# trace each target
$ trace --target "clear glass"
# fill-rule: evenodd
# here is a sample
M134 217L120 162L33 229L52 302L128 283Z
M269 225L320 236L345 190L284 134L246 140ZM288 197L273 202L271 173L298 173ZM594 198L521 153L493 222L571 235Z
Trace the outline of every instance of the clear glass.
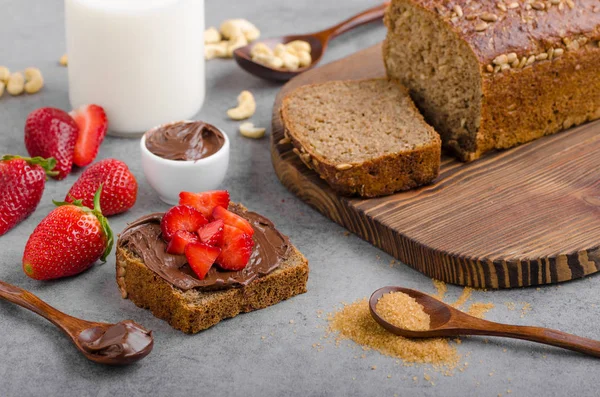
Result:
M201 109L205 94L205 69L203 36L204 28L204 0L65 0L65 17L68 59L69 93L70 101L73 108L92 103L100 105L106 110L109 121L109 134L123 136L138 136L154 126L177 120L189 119Z

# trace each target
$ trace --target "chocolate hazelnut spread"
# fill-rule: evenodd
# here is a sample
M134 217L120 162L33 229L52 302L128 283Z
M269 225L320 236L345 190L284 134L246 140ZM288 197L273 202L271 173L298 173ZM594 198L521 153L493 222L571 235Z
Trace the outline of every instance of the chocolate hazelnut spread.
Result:
M153 346L153 339L152 332L147 330L138 324L130 320L126 320L109 326L108 328L98 326L87 329L81 332L78 337L78 341L82 348L89 353L99 357L100 360L105 359L106 363L115 364L127 364L136 361L150 353Z
M146 266L172 285L185 291L195 288L203 290L217 290L243 286L248 284L258 277L265 276L278 268L288 255L290 247L289 239L278 231L270 220L256 213L247 211L238 205L230 205L229 210L243 217L250 222L255 231L253 238L255 243L253 252L247 266L242 271L222 271L216 265L211 268L204 280L200 280L190 268L184 255L173 255L166 252L166 244L161 236L160 223L163 213L156 213L145 216L130 224L121 234L118 241L118 247L125 247L142 259Z
M194 161L208 157L216 153L225 144L225 137L217 128L209 124L198 121L192 122L178 122L161 126L147 133L145 145L149 151L158 156L165 159L181 161Z

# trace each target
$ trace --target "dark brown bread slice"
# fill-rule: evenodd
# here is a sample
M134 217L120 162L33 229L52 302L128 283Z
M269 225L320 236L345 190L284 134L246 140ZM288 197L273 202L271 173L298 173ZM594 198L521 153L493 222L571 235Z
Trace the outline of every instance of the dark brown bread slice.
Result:
M334 189L341 194L374 197L409 189L432 182L438 176L441 154L441 140L433 128L427 125L403 86L387 79L369 79L353 81L335 81L300 87L286 96L283 101L281 112L286 135L294 145L294 151L308 167L315 170Z
M256 279L244 287L218 291L202 292L194 289L186 291L177 288L165 281L146 266L140 258L124 247L117 246L117 282L124 298L128 298L138 306L150 310L155 316L168 322L172 327L187 333L196 333L212 326L227 318L234 317L239 314L267 307L294 296L305 292L309 271L308 260L292 245L289 256L281 266L267 276Z

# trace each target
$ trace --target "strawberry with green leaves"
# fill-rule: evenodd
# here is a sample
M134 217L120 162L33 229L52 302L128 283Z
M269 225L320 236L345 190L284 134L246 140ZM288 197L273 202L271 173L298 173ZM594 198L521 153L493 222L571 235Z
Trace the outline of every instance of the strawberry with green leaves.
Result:
M4 234L26 218L36 209L42 197L47 177L56 175L57 171L52 171L57 163L54 158L46 159L39 157L31 158L9 155L5 155L0 160L0 236Z
M99 259L105 261L113 246L113 235L107 220L102 214L100 206L101 186L94 196L94 209L83 206L80 199L72 203L60 202L54 202L58 207L51 212L35 229L27 242L23 257L23 270L29 277L39 280L48 280L76 275L88 269Z

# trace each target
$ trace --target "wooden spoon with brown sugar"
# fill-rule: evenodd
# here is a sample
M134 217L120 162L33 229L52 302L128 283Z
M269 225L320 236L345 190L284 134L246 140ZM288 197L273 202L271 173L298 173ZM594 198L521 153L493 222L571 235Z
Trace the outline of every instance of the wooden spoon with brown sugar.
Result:
M547 328L528 326L520 326L496 323L471 316L424 293L415 290L399 287L385 287L375 291L370 298L369 303L370 311L375 321L388 331L397 335L410 338L450 337L464 335L475 335L496 336L526 340L559 347L600 358L600 342L590 339ZM416 300L430 317L430 326L429 330L417 331L404 329L388 322L377 313L377 304L380 298L386 293L401 292L408 295Z

